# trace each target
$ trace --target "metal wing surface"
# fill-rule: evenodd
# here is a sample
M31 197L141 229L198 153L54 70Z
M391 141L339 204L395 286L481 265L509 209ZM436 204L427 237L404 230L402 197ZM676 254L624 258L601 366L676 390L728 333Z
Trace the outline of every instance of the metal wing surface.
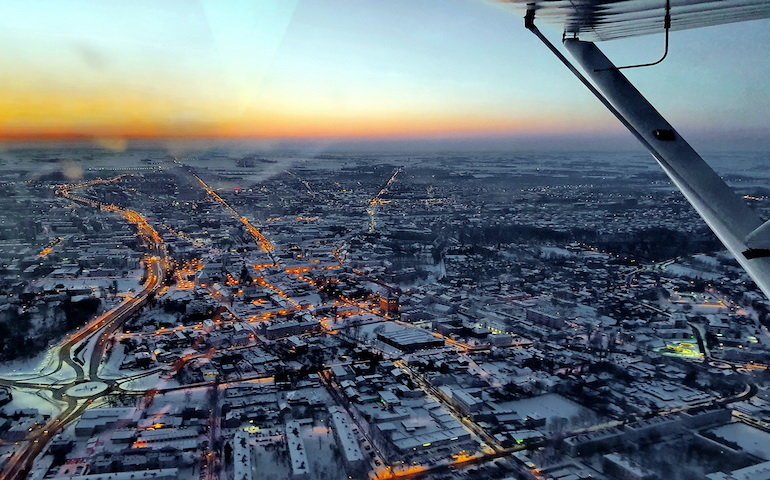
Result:
M510 4L526 9L534 9L538 19L561 25L568 35L577 35L581 40L598 41L664 32L664 18L667 4L666 0L496 0L502 3ZM669 0L671 16L671 30L682 30L766 18L770 18L770 0Z

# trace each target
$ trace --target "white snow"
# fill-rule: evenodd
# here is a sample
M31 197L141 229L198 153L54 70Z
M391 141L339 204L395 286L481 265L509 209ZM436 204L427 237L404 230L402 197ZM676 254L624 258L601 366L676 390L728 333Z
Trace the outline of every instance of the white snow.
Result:
M738 445L744 450L765 460L770 460L770 433L764 432L758 429L742 423L732 423L710 430L716 435Z

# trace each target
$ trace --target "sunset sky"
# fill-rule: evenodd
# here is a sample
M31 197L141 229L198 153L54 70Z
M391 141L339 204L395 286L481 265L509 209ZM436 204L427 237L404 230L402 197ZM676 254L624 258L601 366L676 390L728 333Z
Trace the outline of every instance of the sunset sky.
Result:
M413 141L450 138L490 140L511 138L557 140L603 136L629 141L630 136L522 25L521 12L486 0L131 0L4 0L0 5L0 141L70 138L214 138L382 140ZM659 67L628 72L637 85L682 132L706 144L732 142L739 146L768 147L770 100L769 21L758 21L672 34L671 56ZM608 42L602 45L617 64L654 60L662 50L661 36ZM542 27L555 41L561 36L558 28Z

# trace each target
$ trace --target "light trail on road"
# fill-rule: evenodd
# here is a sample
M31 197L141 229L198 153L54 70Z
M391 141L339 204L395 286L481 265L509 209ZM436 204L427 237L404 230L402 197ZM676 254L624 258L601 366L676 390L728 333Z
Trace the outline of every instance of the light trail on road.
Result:
M199 176L193 173L193 175L209 196L224 207L235 218L243 225L246 230L255 240L260 247L262 251L270 256L274 263L276 263L275 259L272 254L275 249L274 244L256 227L252 224L249 219L243 216L216 192Z

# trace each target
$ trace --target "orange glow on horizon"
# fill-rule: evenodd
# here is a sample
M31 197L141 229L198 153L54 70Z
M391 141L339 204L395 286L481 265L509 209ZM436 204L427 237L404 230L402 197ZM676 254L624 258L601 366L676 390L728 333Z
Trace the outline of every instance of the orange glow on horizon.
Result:
M545 137L549 136L606 133L606 127L582 125L583 129L572 129L567 131L556 128L542 129L519 129L509 128L504 124L497 125L493 128L484 129L471 126L443 129L438 126L429 129L418 125L415 129L404 128L402 123L402 128L362 131L338 130L331 128L322 128L312 131L288 131L282 132L254 131L244 128L233 127L228 128L195 129L177 128L164 126L141 128L109 128L67 129L63 128L51 129L0 129L0 141L9 142L60 141L92 141L108 149L121 150L126 148L126 141L179 140L246 140L265 141L282 140L287 141L340 140L404 140L437 139L455 137L480 138L515 137L522 136Z
M569 119L556 118L541 112L481 113L456 111L391 109L385 106L372 105L370 110L339 112L331 112L317 106L271 105L257 109L241 108L228 102L210 102L192 106L186 101L178 103L150 98L104 99L104 97L63 99L53 95L43 95L40 100L21 102L0 94L0 141L96 141L107 146L122 146L121 141L168 139L193 140L219 139L228 140L322 140L326 139L373 140L461 137L541 136L605 131L606 127L597 119L593 122L586 118L578 126Z

